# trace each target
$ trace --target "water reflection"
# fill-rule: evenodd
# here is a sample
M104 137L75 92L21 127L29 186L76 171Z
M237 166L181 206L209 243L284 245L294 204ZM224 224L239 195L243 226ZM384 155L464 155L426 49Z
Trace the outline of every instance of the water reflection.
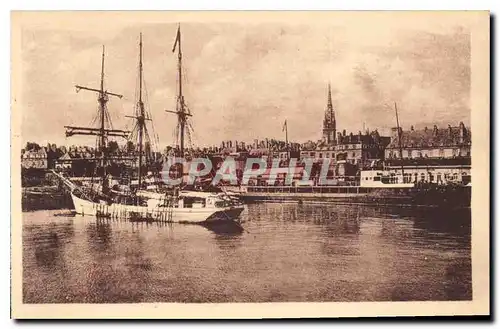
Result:
M274 203L270 204L251 204L243 214L244 229L222 225L208 226L167 223L133 223L112 219L94 219L87 217L60 218L49 212L26 213L23 229L23 291L25 303L48 302L239 302L433 300L466 300L472 298L470 247L470 212L447 213L432 211L319 204Z
M95 219L95 221L88 223L86 228L87 234L87 240L92 252L104 251L108 249L110 245L112 237L112 229L110 224L107 219Z
M41 225L28 225L23 228L24 237L27 241L25 242L30 245L34 250L34 255L37 265L38 266L50 270L56 267L61 267L64 265L63 250L65 244L70 243L72 238L74 235L73 225L70 223L54 223L52 222L45 226Z

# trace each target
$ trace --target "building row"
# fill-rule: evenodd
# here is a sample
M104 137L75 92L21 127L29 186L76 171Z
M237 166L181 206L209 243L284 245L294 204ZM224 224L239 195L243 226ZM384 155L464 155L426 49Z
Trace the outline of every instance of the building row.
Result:
M404 177L405 182L424 181L438 183L452 181L469 182L471 174L471 131L461 122L456 126L439 127L435 125L431 128L416 129L412 126L406 130L401 127L392 128L390 136L382 136L377 129L346 133L345 129L337 132L337 122L332 100L331 89L329 84L325 112L322 124L322 138L316 142L310 141L301 144L268 138L247 143L234 140L223 141L217 146L193 149L188 149L186 153L189 157L206 156L224 157L230 155L243 159L249 157L261 157L269 160L280 159L286 163L288 158L309 159L319 163L329 158L332 174L339 177L359 177L361 170L386 170ZM27 148L23 150L21 158L23 168L43 168L70 169L76 160L92 160L99 156L95 149L81 146L57 147L53 144L42 147L28 143ZM120 161L132 166L137 164L134 146L128 144L122 148L114 147L113 154ZM176 149L168 147L163 154L155 153L154 160L176 153Z

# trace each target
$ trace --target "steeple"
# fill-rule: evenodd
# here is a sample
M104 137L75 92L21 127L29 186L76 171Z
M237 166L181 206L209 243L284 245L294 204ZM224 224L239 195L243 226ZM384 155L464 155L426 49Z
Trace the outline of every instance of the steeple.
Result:
M327 108L326 108L324 120L323 125L323 137L324 141L328 144L336 144L336 124L335 113L333 108L331 92L331 86L329 82L328 87Z
M331 120L335 121L335 119L332 102L331 91L331 86L329 82L328 87L328 93L327 108L328 112L329 110Z

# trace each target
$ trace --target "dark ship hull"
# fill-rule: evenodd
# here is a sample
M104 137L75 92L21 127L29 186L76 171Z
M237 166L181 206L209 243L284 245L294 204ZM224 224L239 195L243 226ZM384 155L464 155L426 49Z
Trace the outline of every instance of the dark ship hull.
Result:
M262 186L256 187L247 187L245 191L240 194L240 197L247 202L264 201L295 201L324 202L342 204L364 204L378 206L386 205L390 206L413 207L434 207L454 209L465 208L470 208L471 202L471 187L460 185L428 185L405 188L388 188L345 186L339 187L321 187L317 186L311 187L274 187L276 186L266 187Z

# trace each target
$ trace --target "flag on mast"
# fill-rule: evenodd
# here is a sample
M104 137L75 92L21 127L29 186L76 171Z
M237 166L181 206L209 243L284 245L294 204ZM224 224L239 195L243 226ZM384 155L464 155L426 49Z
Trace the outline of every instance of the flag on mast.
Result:
M282 128L282 131L285 131L287 127L287 120L285 120Z
M178 28L175 41L173 47L172 52L175 52L177 44L180 43L180 36L181 38L180 30L180 26L179 24Z

